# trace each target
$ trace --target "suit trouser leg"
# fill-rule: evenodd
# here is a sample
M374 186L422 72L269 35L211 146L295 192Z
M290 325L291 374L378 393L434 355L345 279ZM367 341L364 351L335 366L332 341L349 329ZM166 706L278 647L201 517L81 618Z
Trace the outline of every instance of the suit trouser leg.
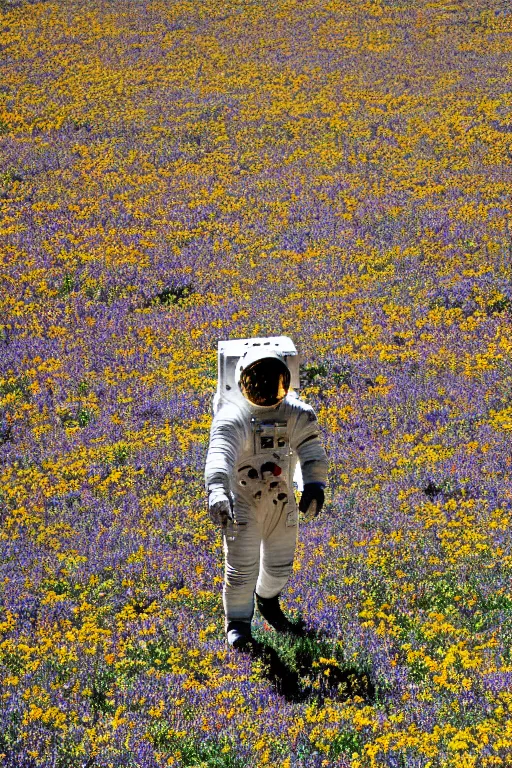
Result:
M254 613L254 592L260 566L261 529L260 522L248 503L240 502L235 507L235 518L246 524L238 526L235 540L228 539L234 527L230 522L223 533L223 547L225 558L225 572L223 590L223 602L225 617L225 629L230 621L241 621L250 623Z
M298 516L295 506L290 510L287 504L282 511L277 510L266 517L261 547L261 563L259 575L255 590L258 595L263 598L272 598L279 594L285 586L292 571L294 557L298 535Z

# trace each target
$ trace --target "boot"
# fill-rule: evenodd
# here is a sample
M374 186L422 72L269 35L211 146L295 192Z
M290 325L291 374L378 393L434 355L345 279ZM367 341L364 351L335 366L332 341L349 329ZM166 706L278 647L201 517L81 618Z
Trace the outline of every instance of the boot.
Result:
M227 625L226 632L228 645L236 649L242 648L248 644L252 640L251 627L251 622L235 621L230 621Z
M255 592L257 607L262 617L277 631L284 632L300 633L303 628L303 623L294 624L289 620L283 612L279 603L279 595L269 598L262 598Z

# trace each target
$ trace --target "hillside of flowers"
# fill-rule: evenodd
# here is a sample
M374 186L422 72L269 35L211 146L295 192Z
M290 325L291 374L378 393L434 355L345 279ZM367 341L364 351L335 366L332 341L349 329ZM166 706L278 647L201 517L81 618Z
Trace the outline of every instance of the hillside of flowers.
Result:
M479 768L512 765L512 450L512 10L503 0L0 0L0 767L5 768ZM331 466L326 504L318 519L302 526L293 575L282 595L283 609L309 627L305 637L278 636L256 613L252 628L264 651L259 657L225 647L222 599L223 559L221 536L208 517L203 478L220 339L281 334L291 335L303 357L301 396L316 408Z

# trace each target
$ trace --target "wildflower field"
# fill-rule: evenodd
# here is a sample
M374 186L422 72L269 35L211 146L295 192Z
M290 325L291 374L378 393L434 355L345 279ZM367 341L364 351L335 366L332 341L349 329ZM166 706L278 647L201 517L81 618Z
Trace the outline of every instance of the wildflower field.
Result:
M260 768L482 768L512 765L512 225L512 9L501 0L0 0L0 765L9 768ZM302 526L294 571L281 599L288 616L302 618L319 639L279 637L256 613L253 632L268 650L260 659L225 648L221 536L208 517L203 480L219 339L282 334L291 335L303 357L301 394L317 411L331 465L326 506L316 521Z

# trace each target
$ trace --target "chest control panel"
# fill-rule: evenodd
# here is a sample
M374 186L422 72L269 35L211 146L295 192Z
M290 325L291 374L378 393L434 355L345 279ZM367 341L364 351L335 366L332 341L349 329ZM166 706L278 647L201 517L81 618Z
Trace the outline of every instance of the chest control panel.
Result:
M253 449L255 455L265 451L275 451L278 455L280 451L286 454L289 450L288 426L286 422L265 422L252 418L251 422L253 437ZM281 457L276 454L276 458Z

